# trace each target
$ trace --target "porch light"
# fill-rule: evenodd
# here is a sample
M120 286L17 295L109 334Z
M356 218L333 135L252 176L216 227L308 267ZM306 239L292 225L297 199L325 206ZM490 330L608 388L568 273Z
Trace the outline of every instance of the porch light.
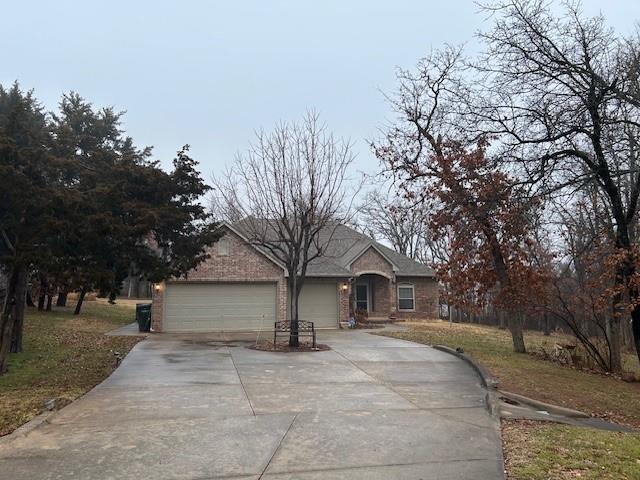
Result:
M347 283L343 283L341 286L341 289L344 291L348 290L348 285Z
M154 283L154 288L156 292L159 292L161 288L161 285L157 283L155 285Z

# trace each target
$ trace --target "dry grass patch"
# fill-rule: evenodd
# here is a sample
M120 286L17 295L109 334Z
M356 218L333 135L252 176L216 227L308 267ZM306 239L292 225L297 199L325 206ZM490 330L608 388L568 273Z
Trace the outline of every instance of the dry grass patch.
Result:
M572 479L595 480L637 480L640 476L640 434L611 432L570 426L528 421L503 421L502 434L504 443L505 465L511 480L549 480Z
M133 321L135 314L131 308L117 305L108 305L87 301L80 316L72 316L73 308L57 308L52 312L39 312L33 309L27 309L24 334L24 351L19 354L12 354L9 363L9 372L0 377L0 435L8 434L43 411L45 400L56 399L61 406L71 401L85 393L106 378L117 365L116 353L123 357L142 338L138 337L108 337L103 334Z

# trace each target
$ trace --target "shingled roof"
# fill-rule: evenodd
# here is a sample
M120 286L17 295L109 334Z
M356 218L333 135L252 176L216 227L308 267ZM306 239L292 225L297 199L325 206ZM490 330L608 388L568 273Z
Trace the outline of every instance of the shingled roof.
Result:
M435 273L433 269L391 249L354 229L344 225L340 224L329 226L321 232L321 244L327 244L326 254L310 262L307 272L308 277L350 277L352 273L349 268L350 264L354 261L371 247L375 249L392 264L395 274L399 276L411 276L434 277ZM240 232L246 232L246 228L242 228L245 220L233 224L233 229Z

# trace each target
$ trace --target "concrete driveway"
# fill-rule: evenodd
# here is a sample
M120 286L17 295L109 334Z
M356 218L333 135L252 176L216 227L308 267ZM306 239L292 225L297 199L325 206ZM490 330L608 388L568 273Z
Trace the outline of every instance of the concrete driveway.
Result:
M501 446L497 422L488 414L483 402L485 394L474 371L461 360L428 347L357 331L320 332L320 341L331 345L333 351L297 354L259 352L245 348L246 343L195 336L154 335L137 345L109 379L26 435L0 441L0 473L14 479L219 479L386 479L503 479Z

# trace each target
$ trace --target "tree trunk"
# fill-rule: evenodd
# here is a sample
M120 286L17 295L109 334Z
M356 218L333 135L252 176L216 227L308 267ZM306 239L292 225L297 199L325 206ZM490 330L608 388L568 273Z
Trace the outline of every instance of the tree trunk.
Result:
M549 316L547 311L545 311L543 317L543 330L544 336L550 336L550 323Z
M27 276L25 270L19 270L17 278L17 283L15 289L15 299L12 311L13 319L13 326L11 346L10 351L13 353L22 353L24 316L26 302Z
M35 307L35 305L32 298L31 291L30 289L27 289L26 296L26 305L29 307Z
M45 306L46 295L46 291L41 285L41 289L39 293L38 303L37 307L38 311L43 311Z
M631 319L627 325L623 320L621 327L623 352L624 351L630 350L634 348L634 344L632 336L633 334L632 329L632 325L633 321Z
M500 309L499 311L498 309L499 325L499 329L503 330L507 328L506 325L505 314L504 310Z
M485 234L490 244L494 267L498 277L501 291L504 291L510 285L510 281L505 261L496 236L491 227L486 225ZM510 313L507 324L512 336L514 351L518 353L526 353L523 335L523 331L522 320L519 315L517 318Z
M613 314L606 317L606 329L610 347L610 368L612 372L622 372L622 356L621 347L622 343L621 324L621 320L623 313L622 311L614 311ZM619 305L619 300L614 300L614 305Z
M298 347L299 345L298 325L299 315L298 306L299 292L297 275L293 275L290 282L290 315L291 319L290 326L290 330L289 347Z
M630 252L631 248L631 242L628 229L630 225L623 222L618 222L618 229L616 237L616 249L622 249L629 254L630 258L617 268L615 279L616 286L622 286L628 293L631 302L637 302L631 313L632 330L638 359L640 362L640 307L637 303L640 292L635 288L628 289L627 285L627 280L632 278L636 274L635 260ZM625 318L623 311L618 312L614 310L614 314L606 325L609 336L611 360L611 368L613 372L618 372L622 371L622 364L621 353L622 341L621 326L622 318ZM614 296L613 303L614 307L623 305L624 297L620 294ZM622 217L622 215L617 215L616 219ZM625 229L620 228L621 225L625 225Z
M131 298L132 297L133 289L133 278L131 274L131 268L129 271L128 285L127 294L127 298Z
M15 318L12 314L15 301L17 282L19 274L19 267L14 267L8 277L6 294L0 318L0 375L5 373L7 369L8 358L10 350L13 334L14 322Z
M631 313L631 327L633 339L635 346L636 354L640 362L640 305L636 304ZM631 292L631 298L637 301L638 297L638 292ZM621 322L622 317L620 317L617 322ZM618 351L620 348L620 344L617 345ZM611 341L612 347L613 349L613 341Z
M67 292L62 290L63 291L59 291L56 303L56 306L60 307L64 307L66 306L67 298Z
M640 360L640 306L636 306L632 312L632 329L633 337L635 345L636 352L639 362Z
M80 313L81 309L86 293L86 287L83 286L78 297L74 312L74 315L78 315Z
M519 353L526 353L525 343L523 337L523 321L521 313L509 312L509 316L507 320L507 324L512 336L513 346L514 352Z
M10 350L13 328L14 320L11 314L11 308L7 309L3 308L2 314L0 316L0 375L1 375L7 372L8 357Z
M50 312L52 309L52 295L48 294L47 297L46 307L46 311Z
M519 353L526 353L526 350L523 335L523 319L521 314L516 315L512 312L509 312L509 316L507 320L507 326L512 336L514 352Z

